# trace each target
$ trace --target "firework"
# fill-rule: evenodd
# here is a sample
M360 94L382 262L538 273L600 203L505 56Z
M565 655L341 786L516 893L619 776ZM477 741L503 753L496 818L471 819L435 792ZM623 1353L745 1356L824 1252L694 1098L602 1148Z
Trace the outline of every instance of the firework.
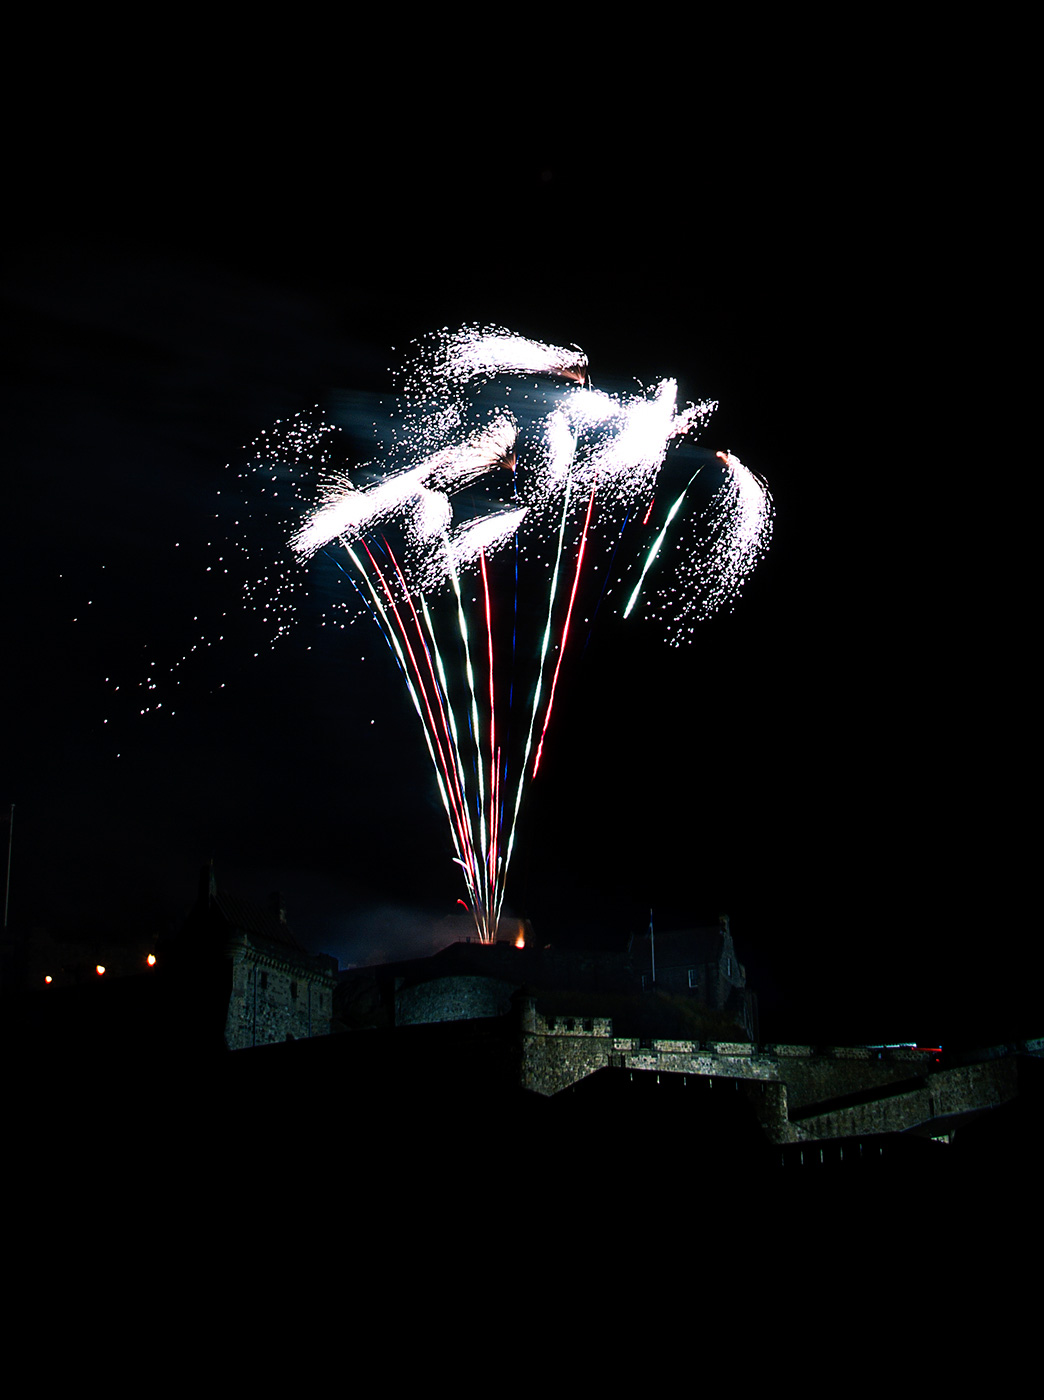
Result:
M338 459L335 428L324 419L297 419L261 437L247 475L282 530L268 548L278 554L262 577L245 585L245 596L281 636L294 616L294 591L312 561L333 560L383 634L400 669L420 722L478 935L484 942L495 939L526 786L539 769L590 559L598 555L603 588L594 611L613 593L611 578L626 530L636 546L633 578L621 614L659 618L674 643L690 635L691 623L733 601L770 538L772 505L764 485L730 453L708 453L664 514L654 507L671 442L693 438L717 406L710 400L678 407L676 382L668 378L634 394L610 394L592 387L584 352L529 340L499 328L470 328L427 337L405 366L399 395L376 460L347 467ZM673 541L690 488L709 464L721 481L703 512L697 537ZM521 643L519 617L536 618L538 646ZM665 570L663 544L671 536L673 571Z

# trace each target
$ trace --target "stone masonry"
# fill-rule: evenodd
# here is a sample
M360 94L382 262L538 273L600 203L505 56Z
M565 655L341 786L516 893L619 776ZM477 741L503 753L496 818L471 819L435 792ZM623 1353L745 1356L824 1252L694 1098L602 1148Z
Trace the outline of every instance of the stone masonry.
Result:
M941 1069L928 1053L911 1048L820 1047L648 1039L615 1036L609 1018L544 1017L530 998L521 1007L521 1081L524 1088L549 1097L603 1068L612 1067L638 1072L685 1074L740 1081L767 1136L776 1144L905 1131L977 1109L992 1108L1015 1098L1017 1091L1017 1062L1014 1054L1003 1054L972 1064Z
M331 972L321 967L309 967L302 958L293 962L241 934L235 941L229 939L228 952L232 962L232 989L225 1029L225 1043L233 1049L329 1034L335 978Z

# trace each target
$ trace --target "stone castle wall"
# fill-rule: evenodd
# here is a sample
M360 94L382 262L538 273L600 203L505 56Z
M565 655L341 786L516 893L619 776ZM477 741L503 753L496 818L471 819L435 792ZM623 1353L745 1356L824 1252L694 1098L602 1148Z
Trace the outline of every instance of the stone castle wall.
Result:
M225 1030L226 1045L233 1050L259 1045L330 1034L334 977L295 967L250 949L239 948L233 953L232 988Z
M522 1083L524 1087L543 1096L550 1097L609 1064L614 1044L610 1019L603 1017L543 1017L530 1000L522 1009Z
M979 1109L993 1108L1011 1100L1017 1094L1017 1067L1014 1058L934 1072L926 1082L907 1091L802 1117L787 1124L786 1135L777 1136L775 1140L795 1142L902 1132L941 1119Z
M812 1104L854 1093L920 1079L932 1069L931 1058L923 1052L907 1047L878 1051L862 1047L814 1047L806 1045L767 1045L761 1048L784 1068L781 1073L788 1086L789 1109L793 1113Z
M927 1054L908 1048L878 1051L861 1047L757 1046L747 1043L677 1041L613 1036L609 1018L544 1017L531 1001L522 1007L521 1081L524 1088L549 1097L605 1067L625 1068L633 1071L688 1074L740 1081L755 1115L772 1141L780 1143L902 1132L937 1119L1006 1103L1017 1094L1017 1064L1013 1055L941 1070Z
M443 977L397 989L395 995L395 1024L400 1026L438 1022L468 1020L502 1016L510 1012L512 995L516 989L515 985L492 978L460 975Z

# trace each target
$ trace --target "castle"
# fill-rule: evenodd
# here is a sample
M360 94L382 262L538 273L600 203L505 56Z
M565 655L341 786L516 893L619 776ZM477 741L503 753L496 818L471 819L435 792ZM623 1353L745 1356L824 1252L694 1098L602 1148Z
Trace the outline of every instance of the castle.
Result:
M426 1122L435 1137L455 1121L461 1141L495 1117L504 1140L515 1140L518 1123L550 1110L560 1135L597 1122L603 1132L626 1135L644 1112L657 1133L702 1131L704 1153L731 1141L745 1160L860 1157L898 1139L949 1141L958 1128L1017 1100L1021 1087L1044 1060L1044 1041L998 1046L956 1057L913 1046L830 1046L760 1043L756 1007L725 916L713 927L640 937L616 952L577 951L538 945L529 926L519 925L510 941L487 945L457 939L431 957L342 971L332 957L309 954L293 935L278 895L261 905L218 888L211 865L201 875L196 905L154 974L31 992L4 1028L15 1045L37 1044L41 1076L70 1083L71 1054L83 1068L99 1046L126 1079L129 1054L142 1075L161 1065L173 1084L191 1063L198 1084L233 1086L236 1101L255 1100L267 1120L271 1101L308 1103L312 1121L342 1103L353 1122L378 1121L403 1134Z
M762 1044L757 1041L757 1005L736 952L727 915L715 926L634 938L619 952L575 951L539 946L527 925L493 946L458 938L430 957L337 972L333 960L309 957L291 938L281 906L266 911L217 890L208 872L187 935L219 944L230 981L224 1039L230 1050L342 1031L331 1038L328 1055L350 1074L353 1064L382 1083L394 1063L393 1082L435 1085L450 1064L459 1088L477 1073L482 1096L528 1094L552 1101L603 1078L623 1095L636 1079L726 1092L772 1146L804 1156L805 1150L865 1152L871 1140L899 1134L950 1141L958 1124L1017 1098L1019 1056L1042 1054L1044 1043L996 1048L944 1062L939 1049ZM482 1036L482 1070L465 1065Z

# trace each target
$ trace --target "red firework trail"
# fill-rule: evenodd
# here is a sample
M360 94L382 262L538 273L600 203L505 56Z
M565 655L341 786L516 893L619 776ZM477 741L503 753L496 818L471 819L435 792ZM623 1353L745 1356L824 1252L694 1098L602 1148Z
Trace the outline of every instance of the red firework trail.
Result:
M585 519L577 560L569 603L559 647L559 652L542 730L533 769L534 778L539 768L544 740L549 724L554 697L568 636L573 608L577 591L597 486L597 482L592 488Z
M465 817L467 805L455 768L451 776L450 766L440 739L424 679L404 624L388 584L368 545L363 541L363 546L386 597L412 664L428 716L429 731L438 750L439 761L446 779L447 796L452 808L459 839L459 849L468 855L470 863L469 884L477 873L472 840ZM411 598L405 588L405 581L386 539L384 545L402 584L428 663L433 689L440 711L448 750L455 751L451 740L440 688L437 683L429 651Z
M446 703L435 673L432 657L402 571L386 538L383 543L394 566L426 657L433 692L437 700L447 752L455 755L456 747L451 737L446 710ZM462 849L470 849L473 843L462 814L467 812L467 801L461 785L457 766L453 765L451 781L449 770L450 766L444 755L426 698L426 704L451 798L455 792L459 802L453 802Z
M498 770L495 721L493 651L490 592L484 550L479 553L480 568L484 591L485 611L487 630L489 673L490 723L490 795L491 807L489 823L490 827L489 840L488 871L490 880L495 883L496 864L497 814L496 796L498 785Z

